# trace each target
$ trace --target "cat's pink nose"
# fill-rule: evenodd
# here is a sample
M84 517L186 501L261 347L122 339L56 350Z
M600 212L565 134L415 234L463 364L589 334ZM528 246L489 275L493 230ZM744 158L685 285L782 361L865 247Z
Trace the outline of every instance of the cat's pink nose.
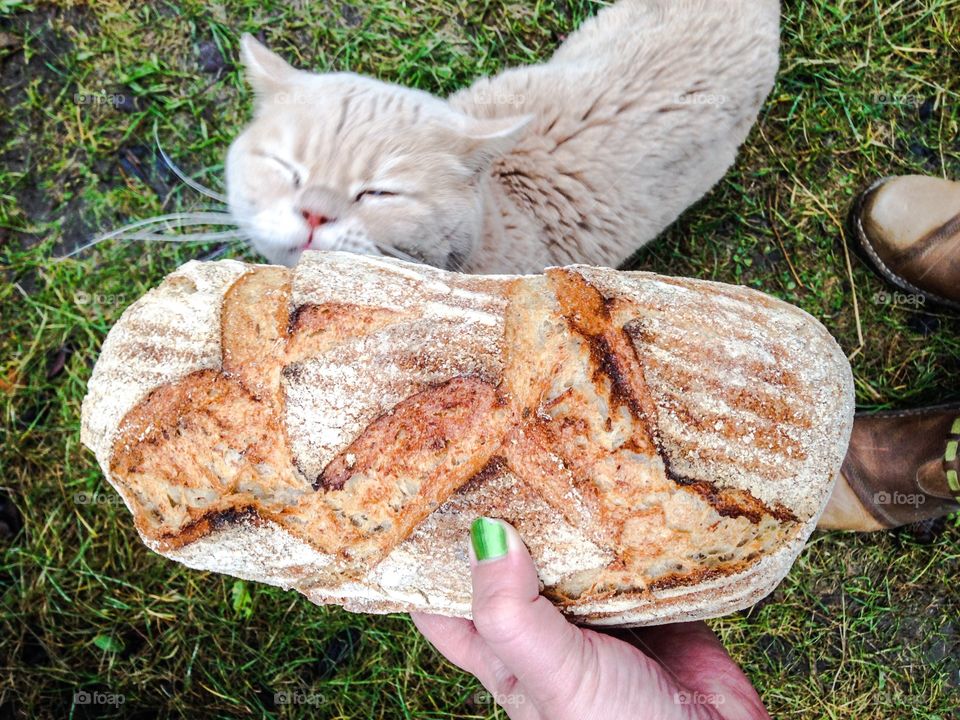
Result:
M311 231L331 221L333 219L324 215L308 210L303 210L300 212L310 227Z

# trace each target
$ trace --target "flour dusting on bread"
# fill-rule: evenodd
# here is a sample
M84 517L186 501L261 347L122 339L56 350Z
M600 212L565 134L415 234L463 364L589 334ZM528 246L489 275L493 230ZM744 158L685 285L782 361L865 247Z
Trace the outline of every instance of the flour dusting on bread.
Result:
M713 616L751 604L771 590L784 576L817 522L843 457L852 421L853 397L849 365L825 329L799 310L745 288L578 266L550 269L542 276L465 276L403 262L345 254L309 252L294 269L226 263L189 263L128 309L112 330L91 379L83 410L83 441L95 451L107 478L123 495L146 544L185 565L296 589L317 603L336 603L363 613L420 610L469 617L466 529L477 515L500 516L516 525L536 561L545 594L572 619L593 624L637 625Z

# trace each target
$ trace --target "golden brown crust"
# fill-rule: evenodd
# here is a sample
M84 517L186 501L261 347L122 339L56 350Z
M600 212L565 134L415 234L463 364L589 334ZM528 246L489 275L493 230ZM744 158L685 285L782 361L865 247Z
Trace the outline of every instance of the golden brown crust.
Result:
M773 586L812 528L840 460L850 407L845 366L821 369L826 387L817 389L787 349L765 335L773 316L811 336L810 323L761 297L744 311L744 295L674 280L646 284L609 271L560 267L531 278L470 278L378 260L369 264L382 292L337 290L366 261L329 256L331 288L312 290L303 278L325 270L319 258L294 271L257 265L223 286L219 326L221 367L198 369L148 391L119 422L106 471L129 504L142 537L154 548L192 564L295 586L317 602L340 602L349 607L399 609L441 604L447 612L462 614L464 586L450 575L442 544L456 544L465 514L495 514L548 541L541 546L528 538L551 598L572 616L602 622L701 616L683 604L723 586L726 594L701 605L728 608ZM702 336L716 331L688 324L684 335L669 325L670 295L674 303L730 305L729 337L706 346ZM257 534L270 548L290 543L304 559L271 572L271 557L257 559L264 570L243 571L246 541ZM835 439L820 440L820 424L830 413L841 427ZM205 559L207 539L223 538L221 564ZM799 473L810 483L796 501L786 482ZM435 568L432 595L414 589ZM300 422L323 418L318 439ZM757 379L750 386L728 381L735 372ZM781 488L773 493L755 478L768 477ZM362 379L388 394L363 393ZM161 356L163 348L150 346L134 352ZM700 357L702 372L694 373L690 359Z
M390 414L382 416L369 425L353 443L331 461L313 485L336 514L355 527L361 537L342 549L355 559L363 559L367 567L377 562L411 533L413 528L460 487L484 468L500 445L511 420L509 406L493 386L479 378L457 377L441 385L420 392L398 404Z
M233 513L277 510L296 494L303 481L296 477L283 442L285 436L282 421L271 401L255 397L237 378L215 371L197 371L177 382L154 390L125 417L114 445L110 470L112 480L123 487L125 497L130 497L138 530L166 548L178 548L210 530L215 519ZM264 491L263 473L270 468L269 490Z

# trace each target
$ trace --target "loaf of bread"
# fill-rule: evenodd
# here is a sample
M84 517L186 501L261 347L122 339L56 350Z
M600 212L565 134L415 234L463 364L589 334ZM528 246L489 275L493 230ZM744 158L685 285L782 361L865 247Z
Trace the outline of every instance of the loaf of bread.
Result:
M469 618L468 526L479 515L503 518L516 526L532 553L546 594L571 620L596 625L641 625L709 617L746 607L771 591L785 575L817 522L843 459L853 415L852 377L845 357L825 329L805 312L752 290L709 282L578 266L550 269L538 276L468 276L377 257L308 251L295 269L227 261L187 263L127 309L105 340L82 408L82 437L131 512L142 539L151 549L188 566L296 589L317 604L335 603L360 612L423 611Z

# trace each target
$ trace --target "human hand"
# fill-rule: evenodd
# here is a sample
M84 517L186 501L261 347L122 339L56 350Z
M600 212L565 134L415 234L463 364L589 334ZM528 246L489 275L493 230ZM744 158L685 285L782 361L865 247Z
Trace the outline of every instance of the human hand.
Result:
M725 720L751 720L769 718L756 691L703 621L632 630L628 629L600 632L571 625L549 600L540 595L536 568L520 537L508 523L481 518L473 524L470 561L473 584L473 621L418 613L410 614L419 630L449 661L477 677L512 720L587 720L721 718Z

